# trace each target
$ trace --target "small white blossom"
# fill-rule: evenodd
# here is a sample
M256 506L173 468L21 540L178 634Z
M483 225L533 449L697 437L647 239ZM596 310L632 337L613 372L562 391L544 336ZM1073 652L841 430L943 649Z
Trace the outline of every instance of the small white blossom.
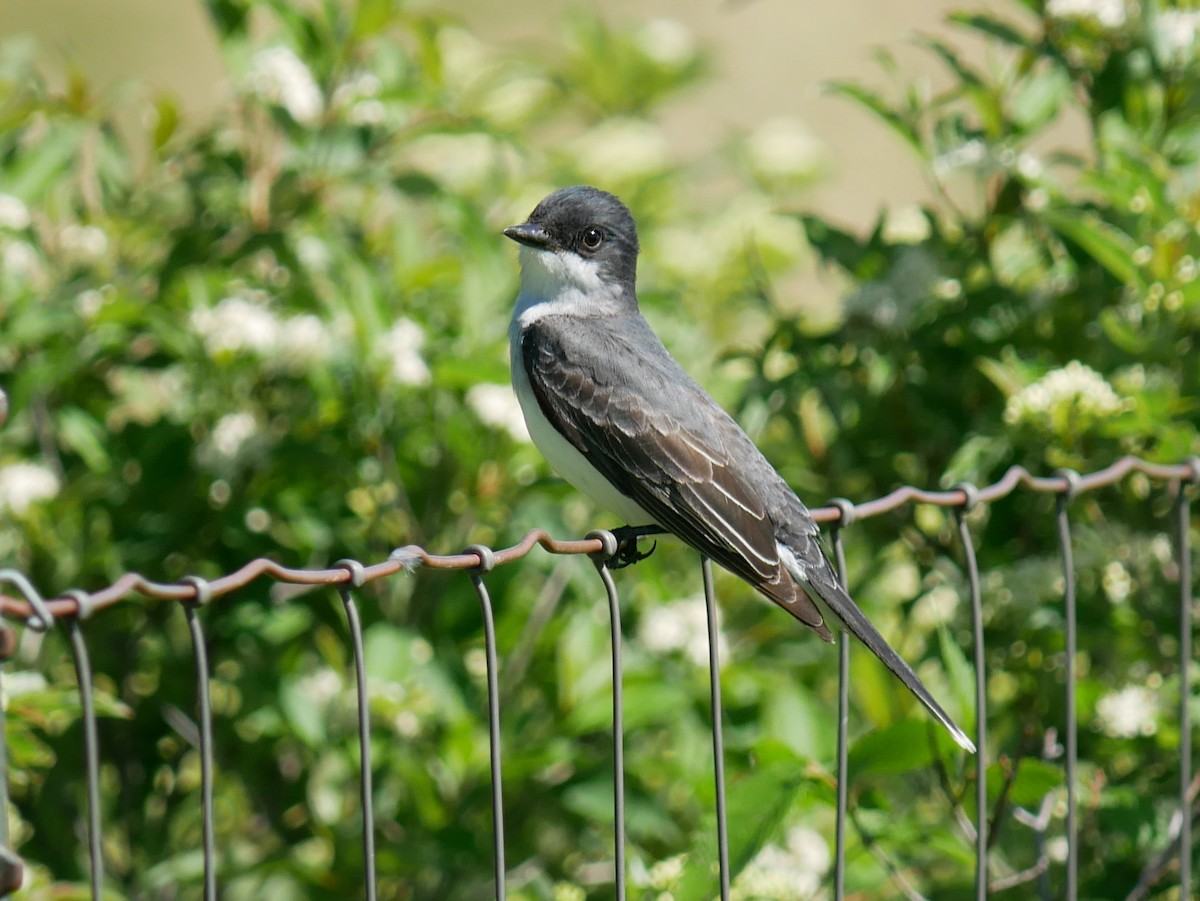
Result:
M31 221L30 213L23 201L12 195L0 193L0 227L18 230L28 227Z
M650 868L647 877L647 884L652 888L662 891L674 888L682 876L686 860L686 855L680 854L657 862Z
M313 365L326 362L332 356L334 340L323 320L312 314L303 314L286 319L283 323L278 335L277 348L278 359L286 366L296 369L303 369Z
M214 426L211 439L212 446L217 453L226 458L234 458L258 429L254 415L243 411L224 415Z
M419 137L407 143L405 150L408 163L415 169L454 190L467 192L480 189L487 185L504 157L502 149L493 137L484 133L451 134L441 133Z
M553 891L553 901L586 901L587 896L585 890L581 887L570 883L560 882L555 884Z
M516 125L522 123L530 114L534 112L550 93L551 85L546 79L534 76L518 76L501 82L491 89L482 102L482 110L489 119L501 125Z
M468 390L465 400L467 404L483 422L495 428L506 430L515 440L528 442L530 438L519 404L511 388L507 385L486 383L480 383Z
M1062 863L1067 860L1069 853L1069 839L1065 836L1053 836L1048 839L1045 846L1046 856L1051 860L1057 863Z
M26 241L18 240L4 240L0 245L0 274L9 274L26 281L35 279L42 275L43 269L40 256L35 248Z
M7 699L27 694L40 692L46 689L48 684L44 674L35 670L18 670L4 673L3 683L5 706L7 708Z
M306 268L318 271L324 271L330 266L332 255L327 244L320 238L310 235L304 235L297 240L295 250L297 257Z
M342 688L342 676L336 671L326 666L316 671L300 678L297 683L297 693L313 705L317 707L323 707L327 705L337 697Z
M790 830L785 847L772 844L765 845L738 877L731 894L737 901L806 901L817 895L830 864L829 849L824 840L813 830L798 827Z
M978 166L987 158L987 146L979 139L970 139L964 143L935 157L932 164L935 174L942 177L956 170Z
M691 598L654 606L641 621L639 633L642 644L653 653L682 652L687 659L697 666L707 665L709 654L707 616L705 605L701 598ZM718 649L722 666L728 660L728 646L724 635L720 630L721 617L719 607L717 611Z
M1110 602L1117 605L1127 600L1133 588L1133 580L1126 568L1118 561L1112 561L1105 566L1102 572L1102 586Z
M259 51L252 59L248 77L251 88L263 100L283 107L295 121L301 124L313 124L320 117L323 107L322 95L308 67L287 47L277 46Z
M203 340L210 356L216 356L224 352L248 351L265 354L273 350L279 339L281 325L277 317L264 306L234 295L221 300L215 308L197 310L192 313L190 320L192 327Z
M888 211L883 228L883 240L890 244L918 244L928 238L931 230L928 219L919 206L915 204L909 204Z
M400 318L392 328L378 339L377 348L390 363L389 370L396 382L406 385L426 385L431 379L431 373L420 353L425 341L425 335L419 325L407 318Z
M1048 0L1045 13L1052 18L1063 19L1092 19L1106 29L1117 29L1125 23L1127 16L1127 10L1124 0Z
M792 118L780 117L765 121L746 138L745 147L748 162L755 175L767 181L793 182L810 180L821 172L825 159L825 148L820 139L801 123Z
M386 119L387 107L378 97L382 88L380 80L371 72L359 74L343 83L334 91L331 102L333 106L344 110L346 120L355 125L379 125Z
M1126 402L1098 372L1077 361L1072 361L1062 368L1053 370L1009 398L1004 413L1005 421L1011 424L1028 423L1059 430L1064 422L1073 423L1081 415L1095 420L1120 413L1126 408Z
M633 36L638 47L647 58L667 69L679 69L693 60L696 54L696 43L692 31L685 25L677 20L662 18L658 18L644 24Z
M1195 58L1200 34L1200 10L1176 10L1161 11L1153 19L1153 39L1160 58L1170 64L1183 66Z
M1118 691L1107 694L1097 701L1096 718L1098 727L1110 737L1119 738L1130 738L1142 735L1153 735L1157 730L1157 697L1148 687L1137 685L1130 685Z
M913 622L928 629L933 629L940 625L952 622L960 602L960 596L951 586L943 584L935 587L918 599L912 610L912 618Z
M59 480L53 471L40 464L19 462L0 468L0 511L6 510L15 515L22 515L35 503L53 498L57 495L60 489Z
M601 184L636 180L661 172L668 164L668 144L660 129L652 124L641 120L616 118L605 121L571 143L570 149L581 172L589 179Z
M74 261L88 263L97 261L105 255L108 249L108 237L102 229L93 225L82 225L75 223L69 223L63 227L59 234L59 246L65 256Z

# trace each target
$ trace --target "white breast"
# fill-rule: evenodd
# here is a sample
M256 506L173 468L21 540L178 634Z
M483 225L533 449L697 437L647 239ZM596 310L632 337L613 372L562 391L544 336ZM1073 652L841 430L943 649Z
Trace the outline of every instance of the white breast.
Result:
M652 525L655 520L630 498L619 491L588 461L586 457L563 437L543 413L533 392L523 363L520 346L523 313L528 315L530 311L544 305L542 301L531 299L523 291L518 300L509 333L511 374L514 388L531 438L555 472L594 501L600 507L616 514L628 525Z

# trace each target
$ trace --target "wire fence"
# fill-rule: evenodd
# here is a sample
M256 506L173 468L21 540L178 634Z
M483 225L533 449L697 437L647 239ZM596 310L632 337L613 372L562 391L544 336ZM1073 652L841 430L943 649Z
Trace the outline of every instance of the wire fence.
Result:
M552 554L589 556L607 597L611 628L613 801L616 898L626 898L624 722L621 605L609 564L619 548L615 534L597 530L580 540L558 540L536 529L514 546L498 550L476 544L455 555L435 555L415 545L398 549L385 561L369 565L347 558L326 569L294 569L260 558L234 572L211 581L191 575L175 583L156 583L137 573L126 573L105 589L92 592L75 589L47 599L19 570L0 570L0 585L14 593L0 595L0 616L43 633L58 625L67 631L80 695L86 775L86 823L91 897L100 900L104 876L101 849L99 747L92 672L85 635L87 620L100 611L136 597L181 603L193 648L200 753L204 898L216 901L220 879L214 829L213 721L205 634L200 609L262 577L296 586L329 586L339 593L345 612L355 672L365 898L374 901L377 892L370 728L363 632L354 592L366 584L417 567L468 572L480 604L485 646L496 899L505 899L505 857L499 669L493 611L486 578L495 568L522 560L538 546ZM994 878L988 866L987 779L978 777L988 766L986 672L980 572L967 513L979 505L995 502L1019 489L1056 495L1055 527L1064 580L1066 700L1065 753L1067 812L1066 898L1078 897L1076 654L1076 580L1069 509L1077 495L1113 485L1134 472L1167 485L1173 496L1170 528L1178 570L1179 662L1181 677L1178 812L1172 823L1170 841L1145 868L1129 899L1145 898L1178 860L1179 898L1191 897L1193 770L1188 676L1192 653L1192 571L1189 532L1191 491L1200 480L1200 456L1175 464L1157 464L1126 456L1104 469L1084 475L1063 469L1048 477L1036 477L1022 467L1011 467L999 481L984 488L962 483L944 492L905 486L881 498L858 504L840 497L811 512L816 521L830 524L832 548L841 579L847 580L843 533L856 522L914 503L953 508L967 576L974 642L976 822L965 824L974 835L976 899L1037 878L1050 868L1044 847L1031 871ZM719 892L722 901L731 897L715 591L710 560L701 559L708 629ZM849 640L843 634L839 640L836 834L832 894L839 901L845 897L846 826L848 811ZM11 847L7 816L0 816L0 894L8 895L21 886L23 865ZM7 743L0 718L0 802L7 808ZM13 625L0 625L0 660L12 656L18 643ZM1032 824L1042 844L1049 819L1048 808Z

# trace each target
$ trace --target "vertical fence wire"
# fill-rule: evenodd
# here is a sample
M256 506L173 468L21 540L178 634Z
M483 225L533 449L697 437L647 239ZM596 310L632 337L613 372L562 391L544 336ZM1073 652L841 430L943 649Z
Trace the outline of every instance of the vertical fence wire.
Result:
M988 836L987 775L987 724L985 666L981 588L978 565L966 514L977 501L977 489L968 485L959 485L966 499L965 505L954 509L967 572L971 600L974 654L976 725L975 735L976 753L976 861L975 896L980 901L988 897L988 865L987 858Z
M848 731L849 709L849 670L850 636L844 631L838 631L838 700L837 723L837 769L835 843L834 901L843 901L845 894L845 830L848 813ZM842 540L842 527L848 525L853 515L853 505L848 501L839 498L830 502L841 511L841 517L831 530L831 540L840 581L843 588L848 588L848 578L844 547Z
M196 588L196 600L182 602L192 644L196 684L201 770L201 803L204 867L204 901L217 901L217 869L214 816L213 755L212 716L208 658L204 633L196 609L208 601L211 595L206 583L193 576L189 580Z
M1064 582L1064 611L1066 623L1065 647L1066 687L1065 736L1067 796L1067 880L1066 899L1074 901L1078 895L1078 864L1079 858L1077 818L1077 758L1076 667L1077 641L1077 592L1068 506L1072 499L1079 479L1077 474L1065 470L1059 472L1067 481L1067 491L1056 496L1056 525Z
M611 532L591 532L588 537L600 539L605 549L599 554L592 555L592 561L604 586L610 615L613 698L613 720L612 727L614 794L614 861L616 896L617 901L626 901L625 831L625 781L624 758L622 635L621 616L618 592L607 562L617 552L617 540Z
M493 610L489 594L481 574L491 571L495 565L495 554L490 548L476 545L466 549L465 553L472 553L479 557L479 569L470 573L479 600L484 627L488 705L489 741L491 778L495 884L496 901L505 901L505 856L500 724L497 654Z
M358 736L360 747L360 772L359 787L362 822L363 860L366 901L375 901L377 892L375 837L371 751L370 713L363 636L360 618L352 590L343 587L339 592L347 619L356 679L356 709ZM362 584L363 568L357 561L343 560L338 563L351 572L351 584L357 587Z
M721 697L719 652L716 601L711 562L707 556L701 556L701 565L707 617L714 767L714 775L716 798L716 821L721 901L730 901L730 883L726 804L723 739L723 711Z
M87 824L91 894L94 901L100 901L103 870L101 855L99 807L100 803L97 723L95 714L93 684L90 659L80 624L80 619L76 617L68 620L66 624L73 655L80 698L84 744L87 790Z
M8 764L6 722L7 710L0 710L0 898L19 889L23 880L23 865L20 859L10 848L10 840L8 814ZM0 697L3 697L3 666L0 666Z
M1191 898L1191 867L1192 857L1191 834L1191 806L1189 792L1192 775L1192 743L1189 704L1191 694L1192 642L1192 571L1190 541L1190 513L1189 482L1180 481L1175 505L1180 591L1180 797L1179 871L1180 875L1180 898ZM1193 480L1200 476L1200 467L1193 460Z

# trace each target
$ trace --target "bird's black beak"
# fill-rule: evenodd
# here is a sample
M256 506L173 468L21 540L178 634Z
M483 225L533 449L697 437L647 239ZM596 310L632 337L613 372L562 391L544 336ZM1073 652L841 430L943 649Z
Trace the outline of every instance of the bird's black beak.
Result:
M538 249L552 249L553 241L549 233L542 226L527 222L522 224L505 228L502 233L507 237L523 245Z

